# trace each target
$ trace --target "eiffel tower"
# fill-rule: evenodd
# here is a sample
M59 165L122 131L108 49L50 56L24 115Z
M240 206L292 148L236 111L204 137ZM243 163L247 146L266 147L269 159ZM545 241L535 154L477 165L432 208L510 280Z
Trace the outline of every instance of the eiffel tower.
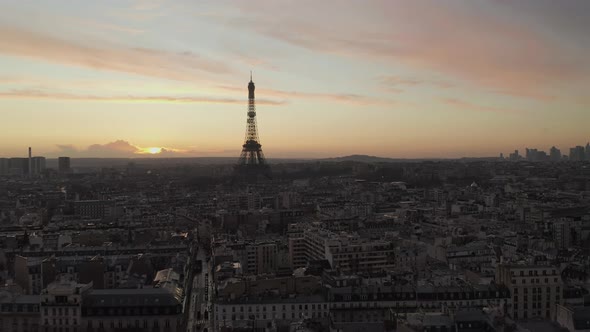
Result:
M248 85L248 102L247 123L245 139L240 157L237 165L235 169L235 176L250 182L254 182L261 176L271 179L271 172L270 167L267 163L262 150L258 135L256 118L255 95L255 86L252 80L252 72L250 76L250 81Z

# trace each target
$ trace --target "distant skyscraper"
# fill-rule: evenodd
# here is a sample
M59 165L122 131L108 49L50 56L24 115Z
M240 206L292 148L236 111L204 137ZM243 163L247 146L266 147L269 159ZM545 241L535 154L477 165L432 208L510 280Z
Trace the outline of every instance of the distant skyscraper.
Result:
M585 160L589 160L590 162L590 142L588 142L585 147Z
M573 148L570 148L570 152L569 159L571 161L581 161L585 160L585 148L582 146L577 146Z
M513 154L512 152L509 156L510 161L517 161L521 159L520 154L519 156L519 151L517 150L515 150Z
M29 171L29 159L27 158L10 158L9 161L9 175L23 176L27 175Z
M550 150L550 160L556 162L556 161L560 161L562 158L561 151L557 148L554 145Z
M44 172L46 168L46 161L45 157L36 156L31 158L31 176L38 176Z
M547 153L544 151L540 151L537 149L528 149L527 147L526 152L526 158L528 161L535 162L546 161L547 159Z
M0 175L5 175L9 174L10 164L9 159L7 158L0 158Z
M537 157L538 151L537 149L531 149L527 151L527 159L530 161L537 161Z
M58 160L58 169L59 173L64 174L66 174L70 172L70 157L59 157Z

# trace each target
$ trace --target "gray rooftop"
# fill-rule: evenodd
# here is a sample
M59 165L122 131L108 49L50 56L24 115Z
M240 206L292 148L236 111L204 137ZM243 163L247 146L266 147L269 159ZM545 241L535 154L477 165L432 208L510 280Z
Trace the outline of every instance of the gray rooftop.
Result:
M84 296L83 301L83 306L100 307L115 307L128 306L132 307L137 306L143 307L148 306L175 306L181 304L181 299L166 288L144 288L142 289L115 289L93 290Z

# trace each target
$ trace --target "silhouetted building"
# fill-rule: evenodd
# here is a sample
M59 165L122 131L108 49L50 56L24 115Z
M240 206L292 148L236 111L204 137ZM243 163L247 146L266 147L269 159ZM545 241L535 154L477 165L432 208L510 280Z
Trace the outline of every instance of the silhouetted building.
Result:
M521 159L521 155L520 157L519 152L518 150L515 150L513 154L512 152L509 156L509 160L512 161L517 161Z
M536 162L543 161L547 160L547 156L546 152L537 150L538 149L528 149L527 147L526 152L526 159L527 161Z
M46 161L45 157L36 156L31 158L31 175L33 176L37 176L41 174L45 171L46 167Z
M9 159L5 158L0 158L0 175L9 175L10 165Z
M582 161L586 160L585 152L585 148L582 146L577 146L573 148L570 148L570 153L569 157L570 161Z
M16 175L20 176L27 175L29 170L29 162L28 158L10 158L9 161L9 170L8 174L12 175Z
M70 158L68 157L59 157L58 160L58 169L59 173L64 174L70 173L71 169L70 162Z
M550 149L550 160L553 161L560 161L562 158L561 152L559 149L554 146Z

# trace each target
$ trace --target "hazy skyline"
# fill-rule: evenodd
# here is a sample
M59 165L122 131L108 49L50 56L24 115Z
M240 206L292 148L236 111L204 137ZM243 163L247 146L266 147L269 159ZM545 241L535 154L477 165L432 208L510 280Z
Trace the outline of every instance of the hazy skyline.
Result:
M0 107L4 118L0 138L0 156L23 156L31 145L35 155L117 157L153 155L166 156L225 156L238 157L245 132L249 72L253 69L256 86L259 133L265 154L270 158L297 157L325 157L354 154L365 154L396 158L494 156L527 146L546 150L554 144L563 151L590 140L590 26L588 1L523 0L453 1L337 0L319 1L228 0L206 1L173 0L143 1L0 1Z

